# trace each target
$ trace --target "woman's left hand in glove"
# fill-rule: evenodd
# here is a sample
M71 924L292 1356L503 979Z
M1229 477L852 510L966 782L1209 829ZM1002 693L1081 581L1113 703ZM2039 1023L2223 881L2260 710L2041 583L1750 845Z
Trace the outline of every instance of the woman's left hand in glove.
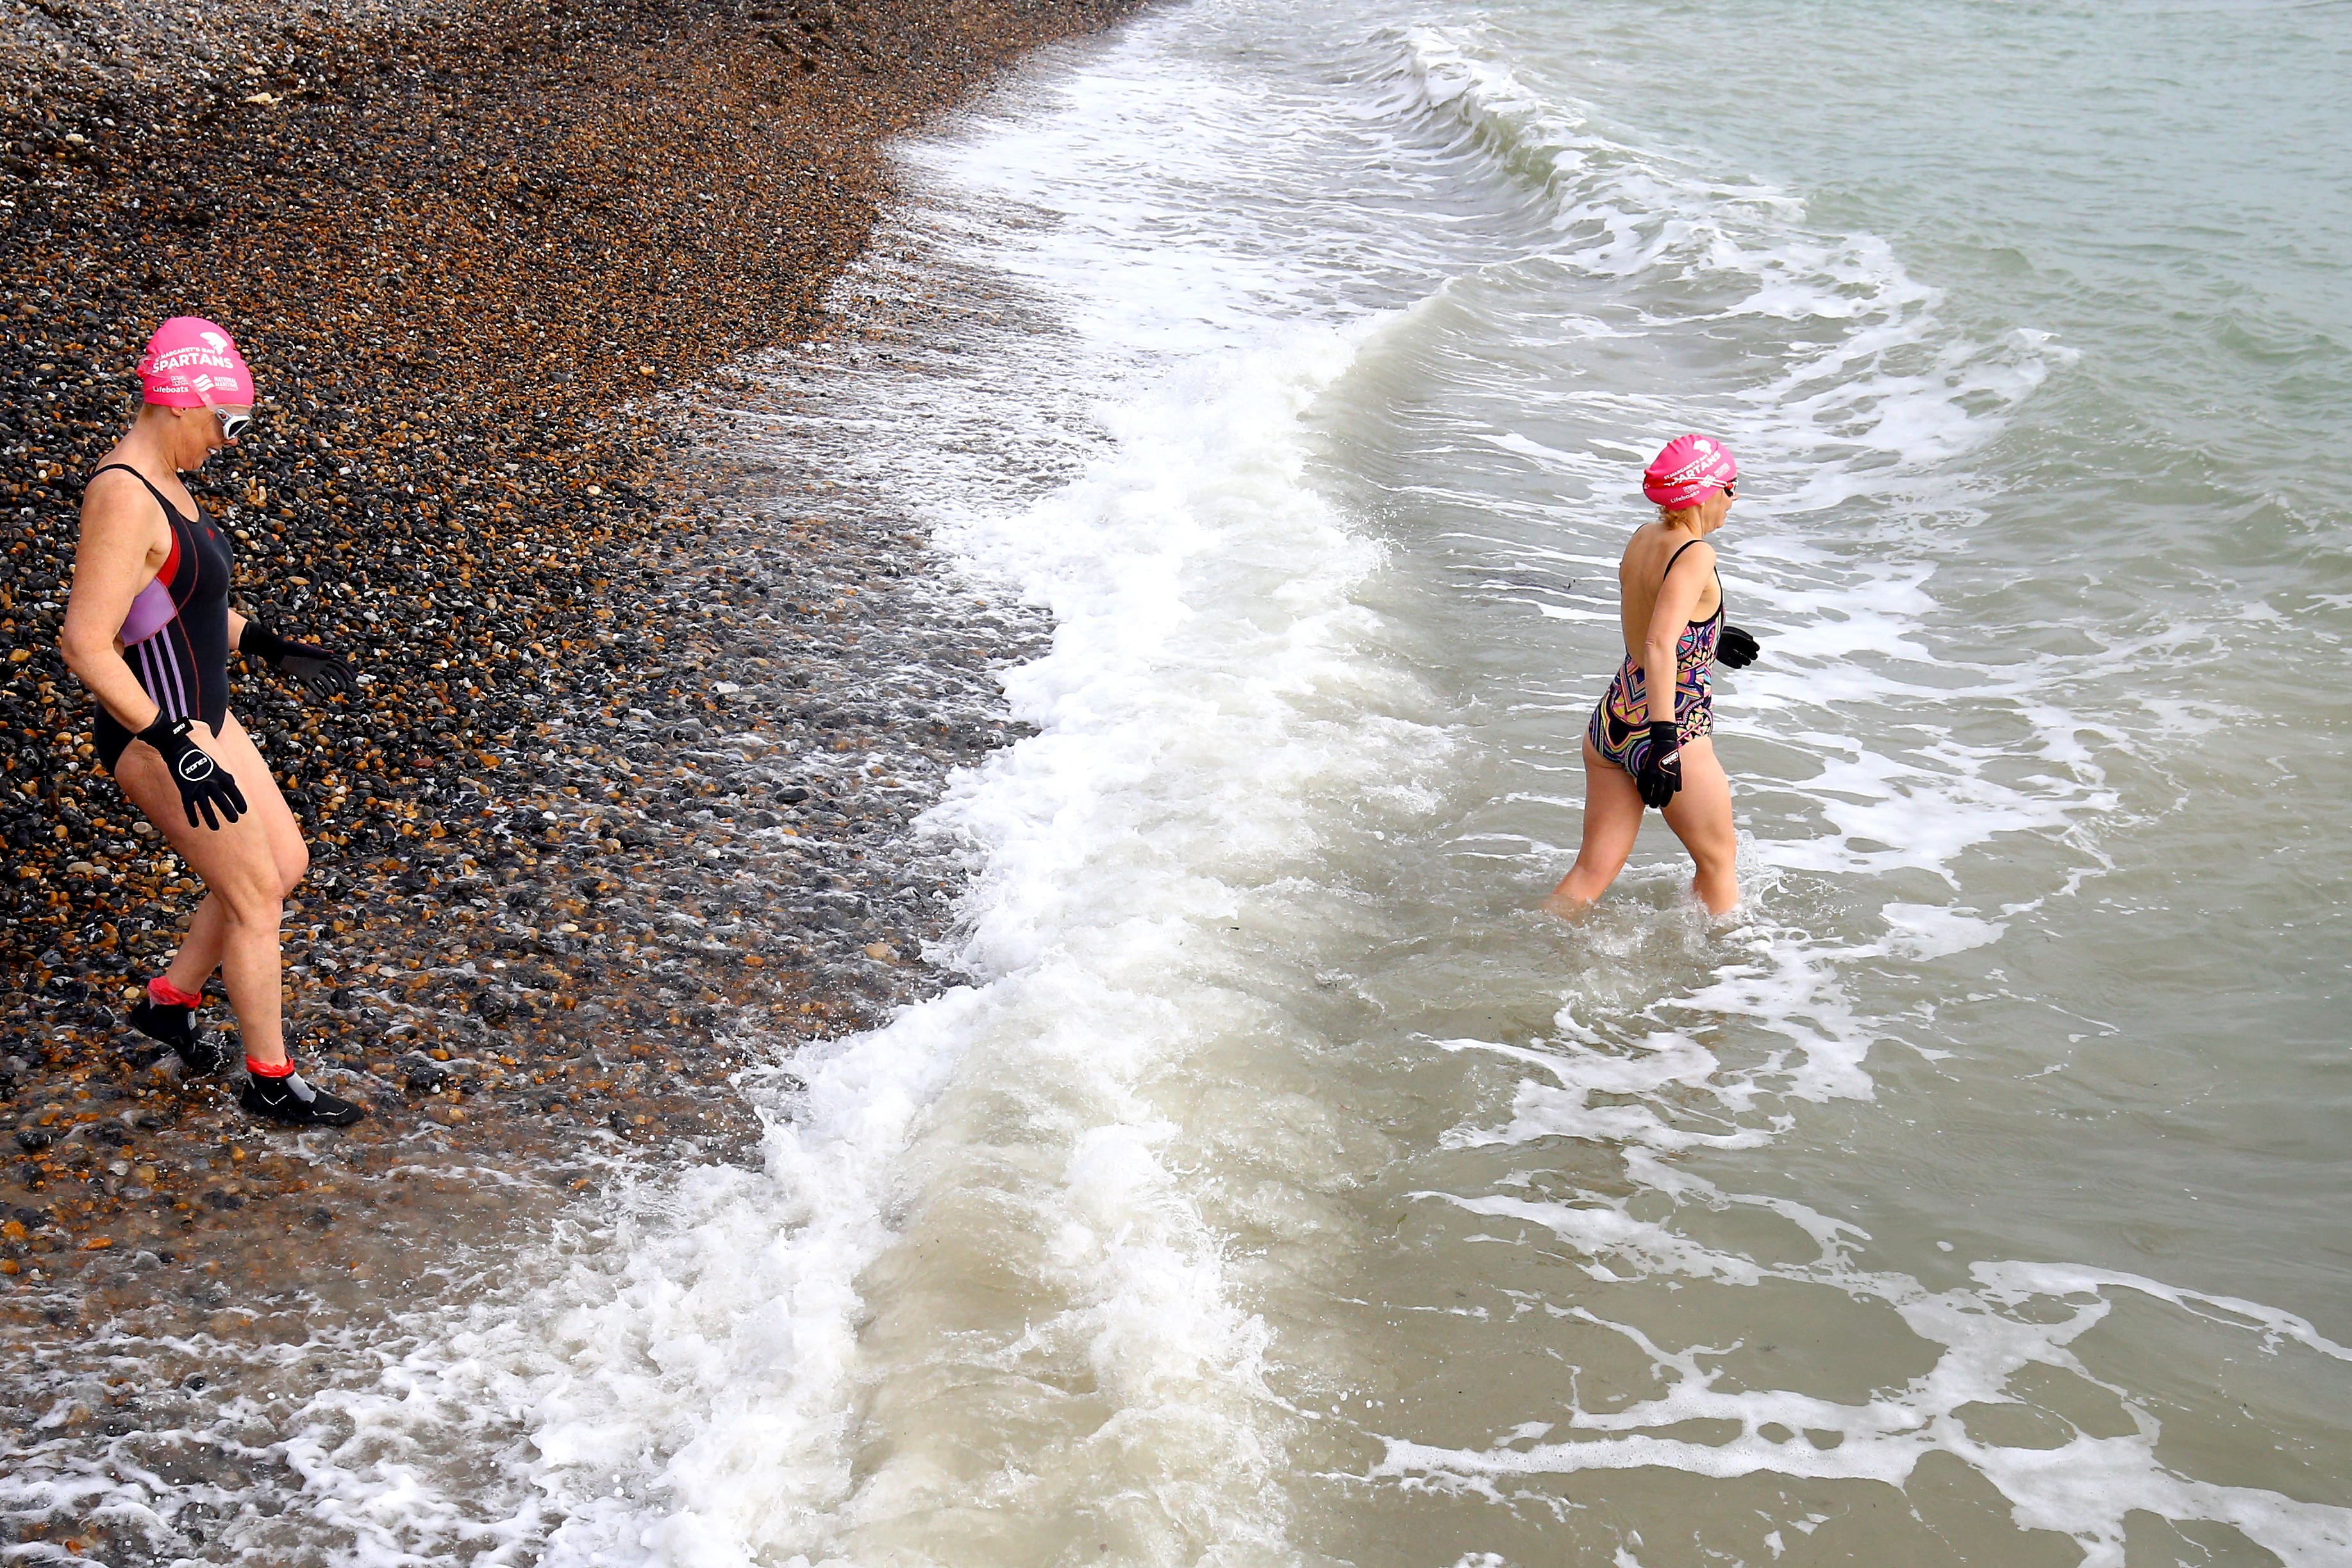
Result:
M349 663L322 647L288 640L260 623L247 619L237 645L240 652L278 672L298 679L312 695L323 699L338 694L356 698L359 689Z
M1726 624L1720 636L1716 652L1717 660L1734 669L1744 668L1756 659L1760 650L1757 638L1744 628Z

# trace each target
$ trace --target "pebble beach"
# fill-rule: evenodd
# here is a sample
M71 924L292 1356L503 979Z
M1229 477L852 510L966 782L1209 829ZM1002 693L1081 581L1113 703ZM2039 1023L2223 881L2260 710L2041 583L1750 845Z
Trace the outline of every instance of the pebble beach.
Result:
M2092 1568L2352 1563L2352 1336L2344 1191L2344 696L2309 673L2352 636L2342 290L2352 111L2275 89L2277 59L2352 62L2339 6L2141 10L1605 0L1203 0L1127 8L992 0L614 6L0 0L0 1559L28 1563L346 1568L973 1568L2036 1563ZM131 409L131 357L156 318L187 310L235 325L265 392L256 437L198 479L238 552L240 605L347 654L367 684L322 706L241 668L233 690L318 848L284 924L296 1055L370 1117L344 1132L262 1129L122 1025L199 891L91 771L89 706L55 657L80 479ZM1702 434L1738 465L1714 573L1757 658L1712 672L1710 747L1730 782L1740 901L1709 914L1674 825L1644 816L1605 895L1567 918L1544 905L1625 786L1580 760L1625 637L1654 455Z
M1118 4L892 5L866 4L155 10L44 5L0 19L0 361L19 394L0 415L0 836L7 845L0 920L0 1330L9 1340L5 1529L78 1561L143 1561L153 1533L79 1517L52 1484L190 1394L185 1365L125 1365L89 1346L121 1332L268 1334L272 1313L355 1312L429 1276L450 1238L522 1235L561 1204L673 1147L723 1160L758 1132L732 1079L787 1042L866 1026L933 984L920 959L964 868L905 831L951 771L1008 736L992 670L1041 635L1034 614L938 573L887 493L856 493L730 435L780 394L729 366L820 359L853 335L825 302L889 195L879 145L1043 43L1108 26ZM136 350L157 320L186 311L228 322L260 378L257 430L189 482L236 539L237 607L346 652L365 682L361 700L319 706L232 658L233 705L269 757L314 848L286 924L290 1038L319 1078L372 1113L349 1135L292 1139L251 1124L225 1080L195 1082L120 1021L201 894L91 762L91 703L57 654L82 480L132 411ZM205 1019L231 1026L215 981Z

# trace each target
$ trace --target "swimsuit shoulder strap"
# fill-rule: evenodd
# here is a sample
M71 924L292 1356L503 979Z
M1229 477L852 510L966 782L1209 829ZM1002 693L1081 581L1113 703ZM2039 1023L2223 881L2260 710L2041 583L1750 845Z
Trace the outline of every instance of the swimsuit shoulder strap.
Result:
M1690 540L1679 548L1669 560L1661 574L1661 587L1671 574L1675 565L1679 560L1681 555L1702 542L1698 540Z
M183 521L176 508L143 473L128 464L115 463L102 466L90 476L93 480L99 474L116 469L131 473L142 482L163 509L169 518L175 521Z
M1682 554L1703 541L1692 539L1677 549L1668 562L1660 580L1661 593L1666 579L1670 576L1675 565ZM1718 607L1715 615L1705 621L1696 621L1688 624L1695 626L1701 626L1724 617L1727 606L1720 587L1719 570L1717 574L1718 589Z

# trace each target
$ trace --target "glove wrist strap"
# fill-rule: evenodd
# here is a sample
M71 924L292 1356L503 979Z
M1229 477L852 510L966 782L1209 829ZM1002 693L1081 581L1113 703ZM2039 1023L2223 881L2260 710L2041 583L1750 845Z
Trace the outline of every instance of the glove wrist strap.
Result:
M284 654L287 645L285 639L269 627L256 620L247 619L238 642L238 652L259 659L274 668Z

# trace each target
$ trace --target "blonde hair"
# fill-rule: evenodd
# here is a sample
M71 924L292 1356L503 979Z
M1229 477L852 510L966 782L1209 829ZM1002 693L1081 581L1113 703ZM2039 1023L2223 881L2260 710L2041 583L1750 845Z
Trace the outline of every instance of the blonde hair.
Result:
M1696 520L1702 509L1698 506L1675 508L1661 505L1657 508L1659 523L1669 528L1682 527L1686 521Z

